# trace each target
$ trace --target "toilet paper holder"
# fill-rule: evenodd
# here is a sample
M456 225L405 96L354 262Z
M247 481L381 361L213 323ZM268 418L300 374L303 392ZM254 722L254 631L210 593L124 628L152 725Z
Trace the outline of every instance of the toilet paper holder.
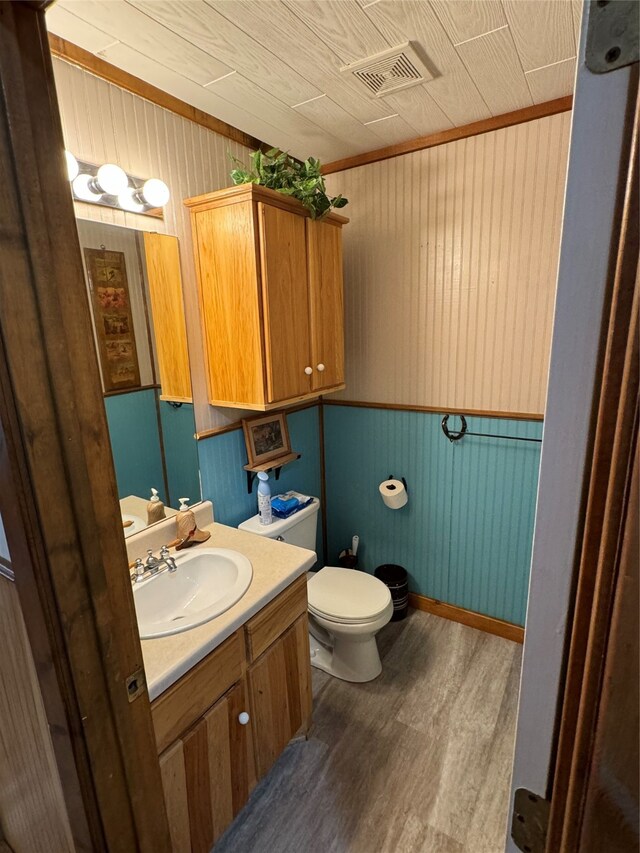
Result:
M408 488L406 480L403 476L400 479L403 484L404 488L408 496ZM392 474L390 474L387 479L389 480L396 479Z

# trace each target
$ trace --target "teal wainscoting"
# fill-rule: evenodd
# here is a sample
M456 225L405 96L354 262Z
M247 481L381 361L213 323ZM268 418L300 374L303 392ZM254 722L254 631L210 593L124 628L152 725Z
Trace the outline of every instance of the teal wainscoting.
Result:
M359 534L361 564L368 572L385 562L398 563L408 570L411 591L518 624L524 625L537 487L540 444L470 437L451 444L440 431L441 415L425 413L325 405L324 410L329 562L334 562L339 551L348 545L353 534ZM543 432L541 422L468 417L468 430L539 438ZM407 479L410 503L396 512L385 507L378 493L378 484L390 474Z
M184 403L176 410L169 402L160 400L159 404L169 493L169 505L175 508L179 507L179 498L188 496L193 503L200 499L200 486L197 442L194 437L195 431L193 404Z
M230 432L198 441L198 448L203 498L213 501L215 520L234 527L257 511L256 483L251 494L247 494L246 473L242 467L248 462L242 429ZM321 470L319 416L316 406L287 415L292 450L301 453L301 458L283 467L278 482L272 475L270 479L271 490L273 495L292 489L308 495L320 496L321 482ZM316 551L322 561L321 516L319 518Z
M157 391L153 388L105 397L105 405L118 488L119 498L134 494L146 498L152 486L157 489L163 502L167 503L167 496L165 492L161 450L155 396Z

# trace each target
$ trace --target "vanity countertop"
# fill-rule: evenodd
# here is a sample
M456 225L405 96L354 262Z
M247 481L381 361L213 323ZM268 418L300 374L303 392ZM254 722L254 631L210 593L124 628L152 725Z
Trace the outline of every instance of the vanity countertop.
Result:
M253 576L249 587L244 595L233 607L201 626L170 636L142 641L141 644L150 701L156 698L246 622L298 577L313 567L317 555L312 551L252 534L218 523L213 523L203 528L211 532L210 539L199 547L216 547L233 549L245 555L253 566Z

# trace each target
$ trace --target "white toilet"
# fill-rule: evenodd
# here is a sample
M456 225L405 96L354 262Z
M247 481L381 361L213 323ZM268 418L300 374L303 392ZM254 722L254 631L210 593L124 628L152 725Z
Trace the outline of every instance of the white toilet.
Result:
M389 622L393 613L393 605L389 589L378 579L362 571L326 566L316 573L310 573L307 587L308 595L311 658L312 665L332 675L350 682L366 682L378 677L382 668L375 637L376 633ZM257 514L239 525L240 529L315 551L316 534L319 500L314 498L314 502L285 520L277 519L270 525L262 525Z

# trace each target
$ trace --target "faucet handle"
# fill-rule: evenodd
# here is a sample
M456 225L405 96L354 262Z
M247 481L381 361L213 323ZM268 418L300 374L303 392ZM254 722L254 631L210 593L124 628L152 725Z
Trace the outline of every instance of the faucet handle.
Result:
M153 553L152 549L147 549L147 554L146 565L149 567L156 565L157 561L153 554Z
M163 545L160 550L159 556L161 560L163 560L170 556L170 552L168 547L167 545Z

